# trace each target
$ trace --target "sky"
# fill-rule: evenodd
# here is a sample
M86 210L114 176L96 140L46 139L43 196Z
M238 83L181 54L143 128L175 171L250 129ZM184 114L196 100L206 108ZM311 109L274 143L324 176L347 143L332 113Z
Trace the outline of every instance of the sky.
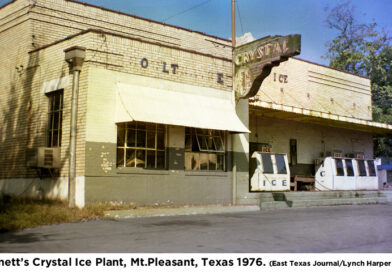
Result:
M328 60L322 57L327 52L326 43L334 38L338 34L327 27L325 20L328 13L325 9L328 5L331 8L342 2L341 0L236 0L236 36L240 36L249 31L256 39L271 35L302 34L302 45L300 58L321 64L328 65ZM230 39L231 35L231 0L82 0L85 2L139 16L198 31L220 37ZM392 10L392 0L351 0L355 8L355 16L359 23L376 22L380 28L384 29L392 35L392 18L390 14ZM0 0L0 6L10 1Z

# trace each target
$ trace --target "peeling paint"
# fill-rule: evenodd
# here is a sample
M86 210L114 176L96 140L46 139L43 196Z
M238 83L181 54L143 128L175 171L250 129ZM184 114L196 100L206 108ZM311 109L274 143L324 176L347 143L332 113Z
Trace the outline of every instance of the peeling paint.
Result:
M109 161L107 158L109 156L109 152L101 152L101 154L100 156L102 159L101 167L104 172L107 173L112 170L113 162Z

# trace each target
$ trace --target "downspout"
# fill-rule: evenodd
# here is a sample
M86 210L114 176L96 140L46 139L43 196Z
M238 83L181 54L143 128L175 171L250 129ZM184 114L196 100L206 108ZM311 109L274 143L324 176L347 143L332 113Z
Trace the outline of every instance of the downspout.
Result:
M76 147L77 125L78 94L79 78L85 56L85 48L77 46L75 46L64 50L65 54L65 59L69 65L70 71L73 75L72 97L71 108L70 143L69 171L68 188L68 195L69 207L73 208L77 206L76 199Z

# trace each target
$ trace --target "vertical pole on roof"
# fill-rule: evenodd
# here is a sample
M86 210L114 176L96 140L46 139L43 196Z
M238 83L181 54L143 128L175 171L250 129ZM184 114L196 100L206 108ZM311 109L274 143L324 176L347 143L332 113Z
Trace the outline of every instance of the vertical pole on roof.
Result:
M235 101L235 92L234 71L235 73L234 66L234 49L236 44L235 27L235 0L231 0L231 18L232 38L232 80L233 96ZM233 140L231 141L232 147L232 158L231 158L233 162L232 169L232 204L235 205L237 204L237 199L236 201L237 195L237 166L235 161L233 157L234 155L234 149Z
M76 197L76 147L77 125L78 92L79 77L82 67L83 62L85 57L85 48L76 46L64 50L65 54L65 60L69 63L70 71L73 75L72 97L71 108L71 115L70 138L70 144L69 151L70 149L69 166L69 172L68 195L69 207L73 208L79 206Z
M235 33L235 0L231 0L231 14L232 30L232 47L234 51L234 49L236 44Z

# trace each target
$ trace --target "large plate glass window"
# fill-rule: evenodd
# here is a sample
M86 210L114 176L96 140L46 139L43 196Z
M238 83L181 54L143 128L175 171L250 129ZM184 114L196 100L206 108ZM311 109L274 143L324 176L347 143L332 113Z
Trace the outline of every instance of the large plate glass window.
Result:
M49 147L61 147L62 127L62 123L63 101L63 90L58 90L48 94L49 101L48 118L48 132L47 141Z
M225 135L223 131L214 130L208 129L186 128L185 143L185 170L195 170L218 171L225 171Z
M117 125L117 167L133 167L138 168L161 169L165 169L166 165L165 142L166 132L166 128L164 125L140 122L131 122L127 123L121 123Z

